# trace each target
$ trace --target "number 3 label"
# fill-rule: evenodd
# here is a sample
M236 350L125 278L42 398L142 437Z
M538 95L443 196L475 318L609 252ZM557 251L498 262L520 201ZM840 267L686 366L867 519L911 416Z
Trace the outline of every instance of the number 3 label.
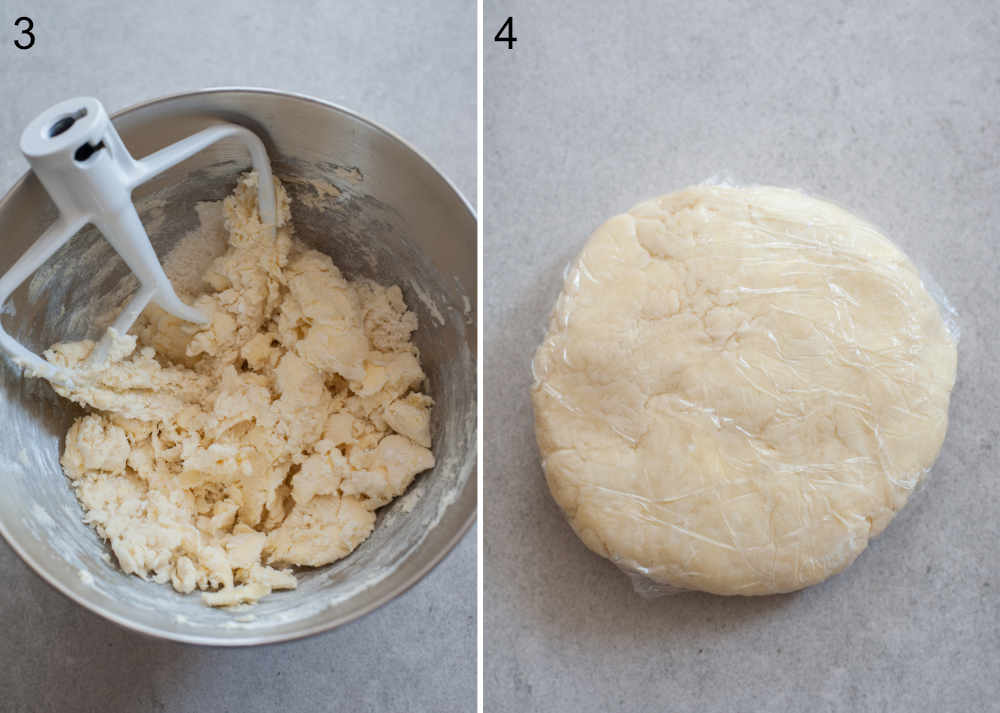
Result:
M19 49L26 50L32 48L35 42L35 35L31 32L34 28L33 22L29 17L23 16L14 21L14 26L21 30L21 34L26 36L28 40L18 39L14 41L14 45ZM21 28L21 24L26 24L26 28Z

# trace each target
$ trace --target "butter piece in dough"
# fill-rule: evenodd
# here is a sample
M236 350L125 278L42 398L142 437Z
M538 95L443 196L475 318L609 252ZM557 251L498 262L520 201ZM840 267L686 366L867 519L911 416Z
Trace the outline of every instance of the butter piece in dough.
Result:
M368 537L374 527L375 515L361 503L360 499L350 496L318 495L303 505L298 505L281 526L268 534L269 562L318 566L344 557Z

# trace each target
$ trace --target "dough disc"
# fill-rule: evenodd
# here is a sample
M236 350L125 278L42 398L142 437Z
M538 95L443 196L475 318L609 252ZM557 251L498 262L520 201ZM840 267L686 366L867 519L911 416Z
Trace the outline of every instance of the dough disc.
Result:
M601 225L572 265L533 364L536 432L549 488L585 545L625 569L673 586L725 594L754 595L793 591L819 582L847 567L894 516L937 456L946 432L948 403L956 368L956 347L935 304L907 257L870 225L835 206L787 189L698 186L643 203Z

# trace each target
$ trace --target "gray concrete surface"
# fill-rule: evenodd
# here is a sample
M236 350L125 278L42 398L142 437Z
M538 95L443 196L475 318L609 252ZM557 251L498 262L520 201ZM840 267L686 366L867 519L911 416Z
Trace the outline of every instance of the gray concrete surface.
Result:
M551 3L538 0L487 1L485 25L485 419L485 684L487 711L700 711L1000 711L1000 531L997 501L1000 376L997 369L1000 289L1000 9L995 2L848 2ZM529 362L560 286L561 271L597 224L641 200L722 173L742 181L796 186L838 202L877 223L942 284L961 315L960 363L947 441L927 485L850 569L821 585L793 595L747 599L688 594L648 601L637 598L624 575L579 543L546 492L533 438ZM491 40L506 16L513 15L518 39L513 52Z
M470 199L475 199L475 6L467 0L423 0L391 3L309 2L44 2L0 2L0 192L5 191L27 168L16 147L20 131L34 115L56 101L82 93L97 96L112 110L168 93L222 85L260 86L309 94L347 106L401 134L431 159ZM32 573L4 543L0 543L0 712L214 711L240 713L283 711L469 711L475 707L475 537L472 531L440 565L410 591L366 617L337 630L302 641L247 650L206 649L154 641L117 628L65 599ZM37 44L28 52L12 47L19 35L12 22L22 14L34 19Z

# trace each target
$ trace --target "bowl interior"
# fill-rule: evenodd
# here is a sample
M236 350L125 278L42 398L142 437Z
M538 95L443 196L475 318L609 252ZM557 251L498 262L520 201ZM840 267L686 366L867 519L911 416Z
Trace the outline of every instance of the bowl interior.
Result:
M201 605L199 593L180 595L171 588L121 573L104 543L82 520L82 512L59 465L65 431L81 410L57 396L45 382L26 378L6 359L0 368L0 478L0 531L41 575L83 605L124 625L158 636L201 643L246 644L291 638L327 628L360 615L404 589L444 555L470 524L475 510L476 411L475 218L455 190L417 154L395 137L347 112L313 100L268 92L214 90L161 100L124 112L114 121L132 155L142 156L220 120L238 122L257 132L266 143L275 173L289 189L297 238L329 255L348 277L365 277L400 286L420 325L415 335L435 406L432 425L436 468L419 476L405 495L379 511L375 533L347 558L324 568L299 570L299 589L274 593L254 606L221 611ZM98 336L137 283L111 247L90 227L72 239L15 293L4 309L3 324L21 342L38 353L56 341ZM179 165L135 191L136 206L161 259L199 220L195 204L225 198L250 160L236 142L223 142ZM0 272L6 271L56 215L53 207L35 178L29 175L0 203Z

